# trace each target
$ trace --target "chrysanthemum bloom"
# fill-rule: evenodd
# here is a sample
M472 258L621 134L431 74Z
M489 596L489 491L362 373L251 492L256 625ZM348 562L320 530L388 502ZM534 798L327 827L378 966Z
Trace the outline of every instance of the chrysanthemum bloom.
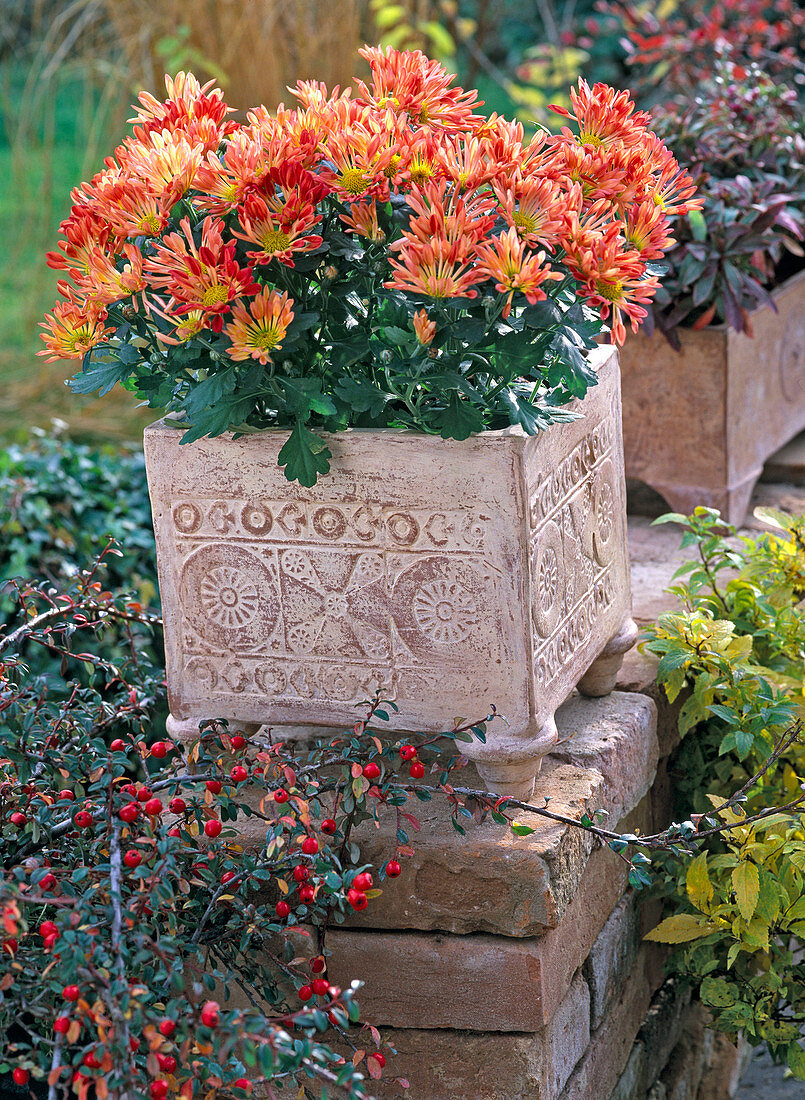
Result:
M432 342L436 333L436 326L435 322L428 319L427 313L423 308L414 312L412 320L414 329L418 342L424 346L429 346Z
M264 365L270 361L272 352L281 346L294 315L292 301L286 292L281 293L265 286L247 306L239 302L232 308L232 320L224 327L224 333L233 342L228 355L238 361L254 358Z
M193 200L196 207L214 214L223 215L233 210L247 198L274 162L272 146L243 130L233 134L222 157L214 152L208 152L196 172L193 183L194 190L200 192Z
M541 244L553 247L557 242L566 223L568 210L576 207L575 192L572 199L569 191L562 189L559 181L547 178L523 178L517 175L507 184L496 183L493 188L500 205L503 216L509 226L514 228L521 239L531 246Z
M322 236L308 232L314 226L321 222L321 216L316 214L313 205L302 198L297 189L287 194L274 195L254 194L248 196L243 207L239 211L239 223L243 232L233 231L233 236L248 243L258 244L258 249L247 251L247 258L262 264L277 260L289 267L293 267L293 253L316 250L322 243Z
M477 273L480 277L491 279L500 293L507 294L507 302L502 314L504 318L509 316L515 291L522 292L530 304L548 297L540 285L545 281L562 277L552 271L546 260L545 252L528 252L525 243L519 236L515 228L511 227L506 232L478 245L476 251L478 262Z
M436 178L443 179L455 184L461 191L475 191L498 177L500 171L499 165L489 157L487 143L474 135L445 136L436 149L434 166Z
M64 270L75 279L87 273L92 251L98 247L105 248L109 240L109 228L97 215L83 211L65 220L60 227L67 239L58 243L58 251L48 252L46 256L47 266L57 270Z
M360 236L375 242L381 242L385 240L385 234L379 226L376 202L359 202L350 206L349 213L340 215L341 221Z
M211 315L210 326L216 332L221 330L223 323L222 314L228 311L230 303L239 297L257 293L260 288L253 280L251 268L242 268L234 259L235 241L224 244L222 234L224 226L220 220L208 216L201 227L201 243L197 247L188 218L179 223L182 233L169 233L144 264L151 287L166 289L175 301L174 311L179 315L198 308Z
M375 134L357 125L345 130L330 134L323 143L324 156L334 167L321 169L321 177L341 199L374 198L382 202L388 201L390 191L388 178L385 173L396 150L388 147L384 134Z
M482 121L480 117L472 114L472 109L482 105L475 91L465 91L459 87L451 87L455 77L420 51L399 51L390 47L367 47L358 52L369 62L371 70L371 88L362 81L357 82L359 93L365 101L381 108L390 107L397 112L405 112L413 123L442 127L452 131L469 130Z
M134 135L136 139L147 144L151 134L179 130L185 134L191 145L201 144L205 151L216 149L222 140L238 126L234 121L227 121L227 116L234 110L225 104L221 90L214 87L214 79L202 86L192 73L179 72L174 79L166 75L165 80L168 97L163 103L146 91L139 94L139 107L135 106L136 115L128 121L135 124Z
M645 264L637 251L624 249L619 225L612 223L602 234L586 234L583 244L577 241L568 241L567 266L581 284L581 294L593 305L598 307L603 321L612 318L610 323L613 337L619 345L627 338L623 317L630 318L632 330L636 332L647 311L638 303L651 301L659 285L658 279L645 276Z
M655 175L649 190L654 202L668 215L682 215L701 208L704 204L704 196L695 196L696 187L690 174L681 168L673 155L655 135L651 134L651 164Z
M143 273L143 254L130 242L123 246L121 257L123 261L120 270L116 264L114 257L99 247L92 249L88 258L87 273L75 278L76 286L87 302L102 307L140 293L148 286Z
M153 191L161 196L169 196L171 202L175 203L191 188L205 149L201 143L192 145L181 131L150 134L150 143L146 145L128 137L115 152L122 168L145 181Z
M410 240L405 241L399 251L399 257L389 261L395 276L384 286L438 299L457 297L477 298L476 284L482 280L472 266L469 253L464 260L459 253L465 251L443 239L435 239L426 243Z
M46 330L40 335L45 344L45 348L36 353L46 357L48 362L63 359L82 359L86 352L100 343L115 330L104 327L105 312L82 303L72 296L65 301L57 303L52 311L39 326Z
M456 246L454 257L469 262L474 245L487 235L494 224L494 199L489 193L463 194L448 185L447 181L443 180L427 185L421 189L410 193L406 201L413 211L406 230L401 237L390 246L392 250L398 251L415 242L427 244L436 238Z
M623 231L625 241L628 247L639 252L644 260L660 259L674 243L674 239L670 232L670 223L662 208L654 202L652 197L638 204L630 207L626 212Z
M592 88L580 77L578 89L571 89L570 94L573 112L561 106L552 105L551 109L564 117L577 119L579 127L578 142L583 146L608 147L619 141L628 148L640 142L650 121L650 115L635 110L635 104L627 91L617 92L606 84L596 83ZM571 133L563 128L563 133Z
M139 236L156 238L168 225L172 204L170 196L164 196L155 191L144 181L128 173L117 172L110 175L96 191L91 200L94 211L105 220L111 231L116 247L122 244L125 239Z
M209 317L204 310L192 309L185 314L179 315L172 313L167 306L158 305L153 300L150 304L153 311L168 320L173 326L173 334L168 334L160 331L156 333L157 339L162 343L174 346L187 341L196 336L209 327Z

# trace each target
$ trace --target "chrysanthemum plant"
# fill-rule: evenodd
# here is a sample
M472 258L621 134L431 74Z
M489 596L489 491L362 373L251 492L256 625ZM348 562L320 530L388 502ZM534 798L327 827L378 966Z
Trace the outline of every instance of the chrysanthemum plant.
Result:
M59 248L48 261L70 277L43 333L47 356L84 360L72 386L79 393L106 392L118 382L152 406L176 413L186 442L231 430L290 429L279 458L288 478L311 486L329 467L330 451L316 432L361 428L408 428L459 440L482 430L518 425L529 433L576 414L563 407L596 381L585 356L607 326L620 343L628 321L636 329L658 287L656 262L671 244L670 217L696 207L692 182L625 93L581 81L572 97L575 128L526 137L521 124L479 114L477 95L454 86L452 76L422 53L364 48L372 77L343 92L305 81L293 89L298 108L253 109L242 124L232 121L221 92L185 73L167 81L167 101L142 93L132 132L92 181L76 189Z

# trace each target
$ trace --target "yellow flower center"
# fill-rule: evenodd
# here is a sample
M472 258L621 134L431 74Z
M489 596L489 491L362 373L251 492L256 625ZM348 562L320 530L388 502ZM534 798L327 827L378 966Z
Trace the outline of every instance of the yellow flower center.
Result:
M535 218L520 211L515 211L513 219L515 228L519 231L529 234L533 233L537 227L537 222Z
M623 295L623 285L622 281L610 282L604 280L600 280L595 283L597 293L602 297L611 302L619 301Z
M421 185L427 182L430 178L432 174L432 166L424 162L419 163L411 166L411 180L414 184Z
M137 227L143 235L147 235L154 236L158 235L161 229L161 220L156 213L152 213L142 218Z
M370 179L365 173L358 169L354 168L347 168L340 174L339 183L341 188L351 194L360 195L369 187Z
M596 147L603 145L603 139L594 133L586 130L581 130L578 137L579 143L583 145L592 145Z
M263 250L267 253L272 253L284 251L290 243L291 239L289 235L276 228L271 230L267 230L261 235L260 240Z
M210 287L205 290L203 295L202 302L205 308L213 307L227 301L229 296L227 287L219 284Z
M277 347L281 342L281 337L276 325L269 328L262 328L253 332L250 342L254 348L267 350L271 350Z
M399 155L393 155L389 163L384 172L385 177L392 180L396 174L397 168L400 162L401 158Z

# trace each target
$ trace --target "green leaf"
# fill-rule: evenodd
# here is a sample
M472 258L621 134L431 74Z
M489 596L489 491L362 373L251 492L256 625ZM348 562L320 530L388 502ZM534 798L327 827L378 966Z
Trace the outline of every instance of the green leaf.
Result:
M123 362L116 358L103 359L95 358L88 362L86 357L81 372L68 380L68 384L75 394L88 394L98 391L100 396L107 394L117 383L121 383L132 374L132 364Z
M750 921L757 907L759 892L759 875L757 865L747 860L738 864L732 872L732 883L735 891L738 907L745 921Z
M285 477L290 481L297 481L306 488L316 484L318 474L325 474L329 472L331 454L324 441L306 428L302 422L297 421L288 439L278 454L278 464L285 469Z
M796 1043L789 1046L787 1054L787 1064L794 1076L805 1081L805 1050L798 1044Z
M707 912L714 892L712 884L709 878L707 863L707 853L703 852L689 863L686 875L686 889L689 899L695 907L702 911Z
M511 826L511 830L515 835L522 836L526 836L531 834L535 831L534 828L521 824L513 823Z
M687 217L694 240L701 242L705 240L707 236L707 226L705 218L701 211L697 210L693 210L688 213Z
M441 413L438 422L441 429L440 433L442 438L447 439L451 438L461 440L468 438L473 433L482 431L484 427L483 416L479 409L468 402L460 399L455 391L451 393L448 407Z
M702 982L699 993L702 1002L710 1007L723 1008L734 1005L737 1000L730 982L723 978L708 976Z
M678 914L665 919L643 938L652 942L671 943L679 943L691 941L707 935L716 930L716 925L697 916L690 914Z

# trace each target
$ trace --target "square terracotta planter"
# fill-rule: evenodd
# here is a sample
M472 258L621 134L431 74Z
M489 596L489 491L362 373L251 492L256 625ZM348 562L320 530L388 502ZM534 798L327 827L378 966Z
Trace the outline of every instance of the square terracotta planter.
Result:
M636 632L631 620L617 355L611 347L593 353L600 381L581 402L582 418L528 438L521 430L486 432L462 442L408 432L353 430L329 436L332 471L311 490L287 481L276 462L287 432L275 430L234 439L229 435L180 446L180 432L163 420L145 430L145 452L156 534L172 732L190 734L202 717L224 717L242 724L349 726L377 687L401 708L388 724L392 730L439 730L455 716L481 717L493 703L509 723L492 722L486 743L465 746L491 789L514 795L530 795L542 757L557 741L553 714L577 683L590 694L607 694Z
M752 313L753 339L718 326L697 331L680 330L682 353L676 353L659 333L650 339L641 333L630 336L620 354L623 394L623 426L626 474L651 486L677 511L689 514L698 504L718 508L729 523L741 524L765 460L805 427L805 270L787 281L772 294L778 312L767 306Z

